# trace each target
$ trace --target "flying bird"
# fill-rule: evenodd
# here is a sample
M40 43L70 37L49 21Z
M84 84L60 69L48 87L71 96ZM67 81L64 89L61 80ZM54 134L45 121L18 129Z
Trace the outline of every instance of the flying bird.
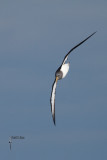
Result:
M9 139L10 149L11 151L11 147L12 139L11 137Z
M65 63L67 60L69 55L72 51L78 47L83 43L86 41L96 33L95 31L94 33L93 33L85 39L71 49L65 56L60 67L59 67L55 73L55 79L53 84L52 87L51 95L50 100L51 108L52 116L54 124L55 125L56 124L55 121L55 97L56 91L57 81L65 77L67 74L69 70L69 63Z
M21 136L10 136L9 139L10 149L11 151L12 143L12 139L25 139L25 137Z

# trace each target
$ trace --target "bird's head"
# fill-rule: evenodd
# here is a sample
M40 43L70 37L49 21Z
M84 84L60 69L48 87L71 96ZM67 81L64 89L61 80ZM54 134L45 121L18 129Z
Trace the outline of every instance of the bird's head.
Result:
M12 141L9 141L9 143L12 143Z
M55 75L56 79L56 82L61 79L62 79L63 74L62 71L56 71Z

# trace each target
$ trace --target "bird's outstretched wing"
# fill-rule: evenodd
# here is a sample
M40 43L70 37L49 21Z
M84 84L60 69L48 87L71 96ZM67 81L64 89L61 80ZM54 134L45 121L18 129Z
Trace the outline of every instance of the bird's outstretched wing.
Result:
M56 87L57 83L56 78L52 86L51 96L50 101L51 105L51 109L54 125L55 123L55 101Z
M11 142L10 144L10 151L11 149Z
M75 46L68 52L64 58L62 63L61 66L64 64L65 64L66 60L68 59L68 55L75 49L79 46L86 41L92 36L97 32L95 32L89 36L85 39Z

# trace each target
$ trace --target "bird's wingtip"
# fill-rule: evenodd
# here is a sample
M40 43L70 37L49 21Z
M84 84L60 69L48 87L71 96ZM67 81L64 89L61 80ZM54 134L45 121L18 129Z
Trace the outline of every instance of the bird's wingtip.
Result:
M98 31L95 31L95 33L94 31L92 35L96 34Z
M54 122L54 126L56 126L55 120Z
M55 116L53 116L53 122L56 127L56 125Z
M56 122L54 120L54 124L56 127Z

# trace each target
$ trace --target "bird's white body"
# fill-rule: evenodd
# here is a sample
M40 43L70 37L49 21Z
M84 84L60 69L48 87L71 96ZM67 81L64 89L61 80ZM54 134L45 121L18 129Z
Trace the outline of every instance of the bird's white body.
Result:
M63 64L60 70L62 71L63 75L62 79L63 78L67 75L67 74L69 70L69 65L71 64L67 63L65 64Z

